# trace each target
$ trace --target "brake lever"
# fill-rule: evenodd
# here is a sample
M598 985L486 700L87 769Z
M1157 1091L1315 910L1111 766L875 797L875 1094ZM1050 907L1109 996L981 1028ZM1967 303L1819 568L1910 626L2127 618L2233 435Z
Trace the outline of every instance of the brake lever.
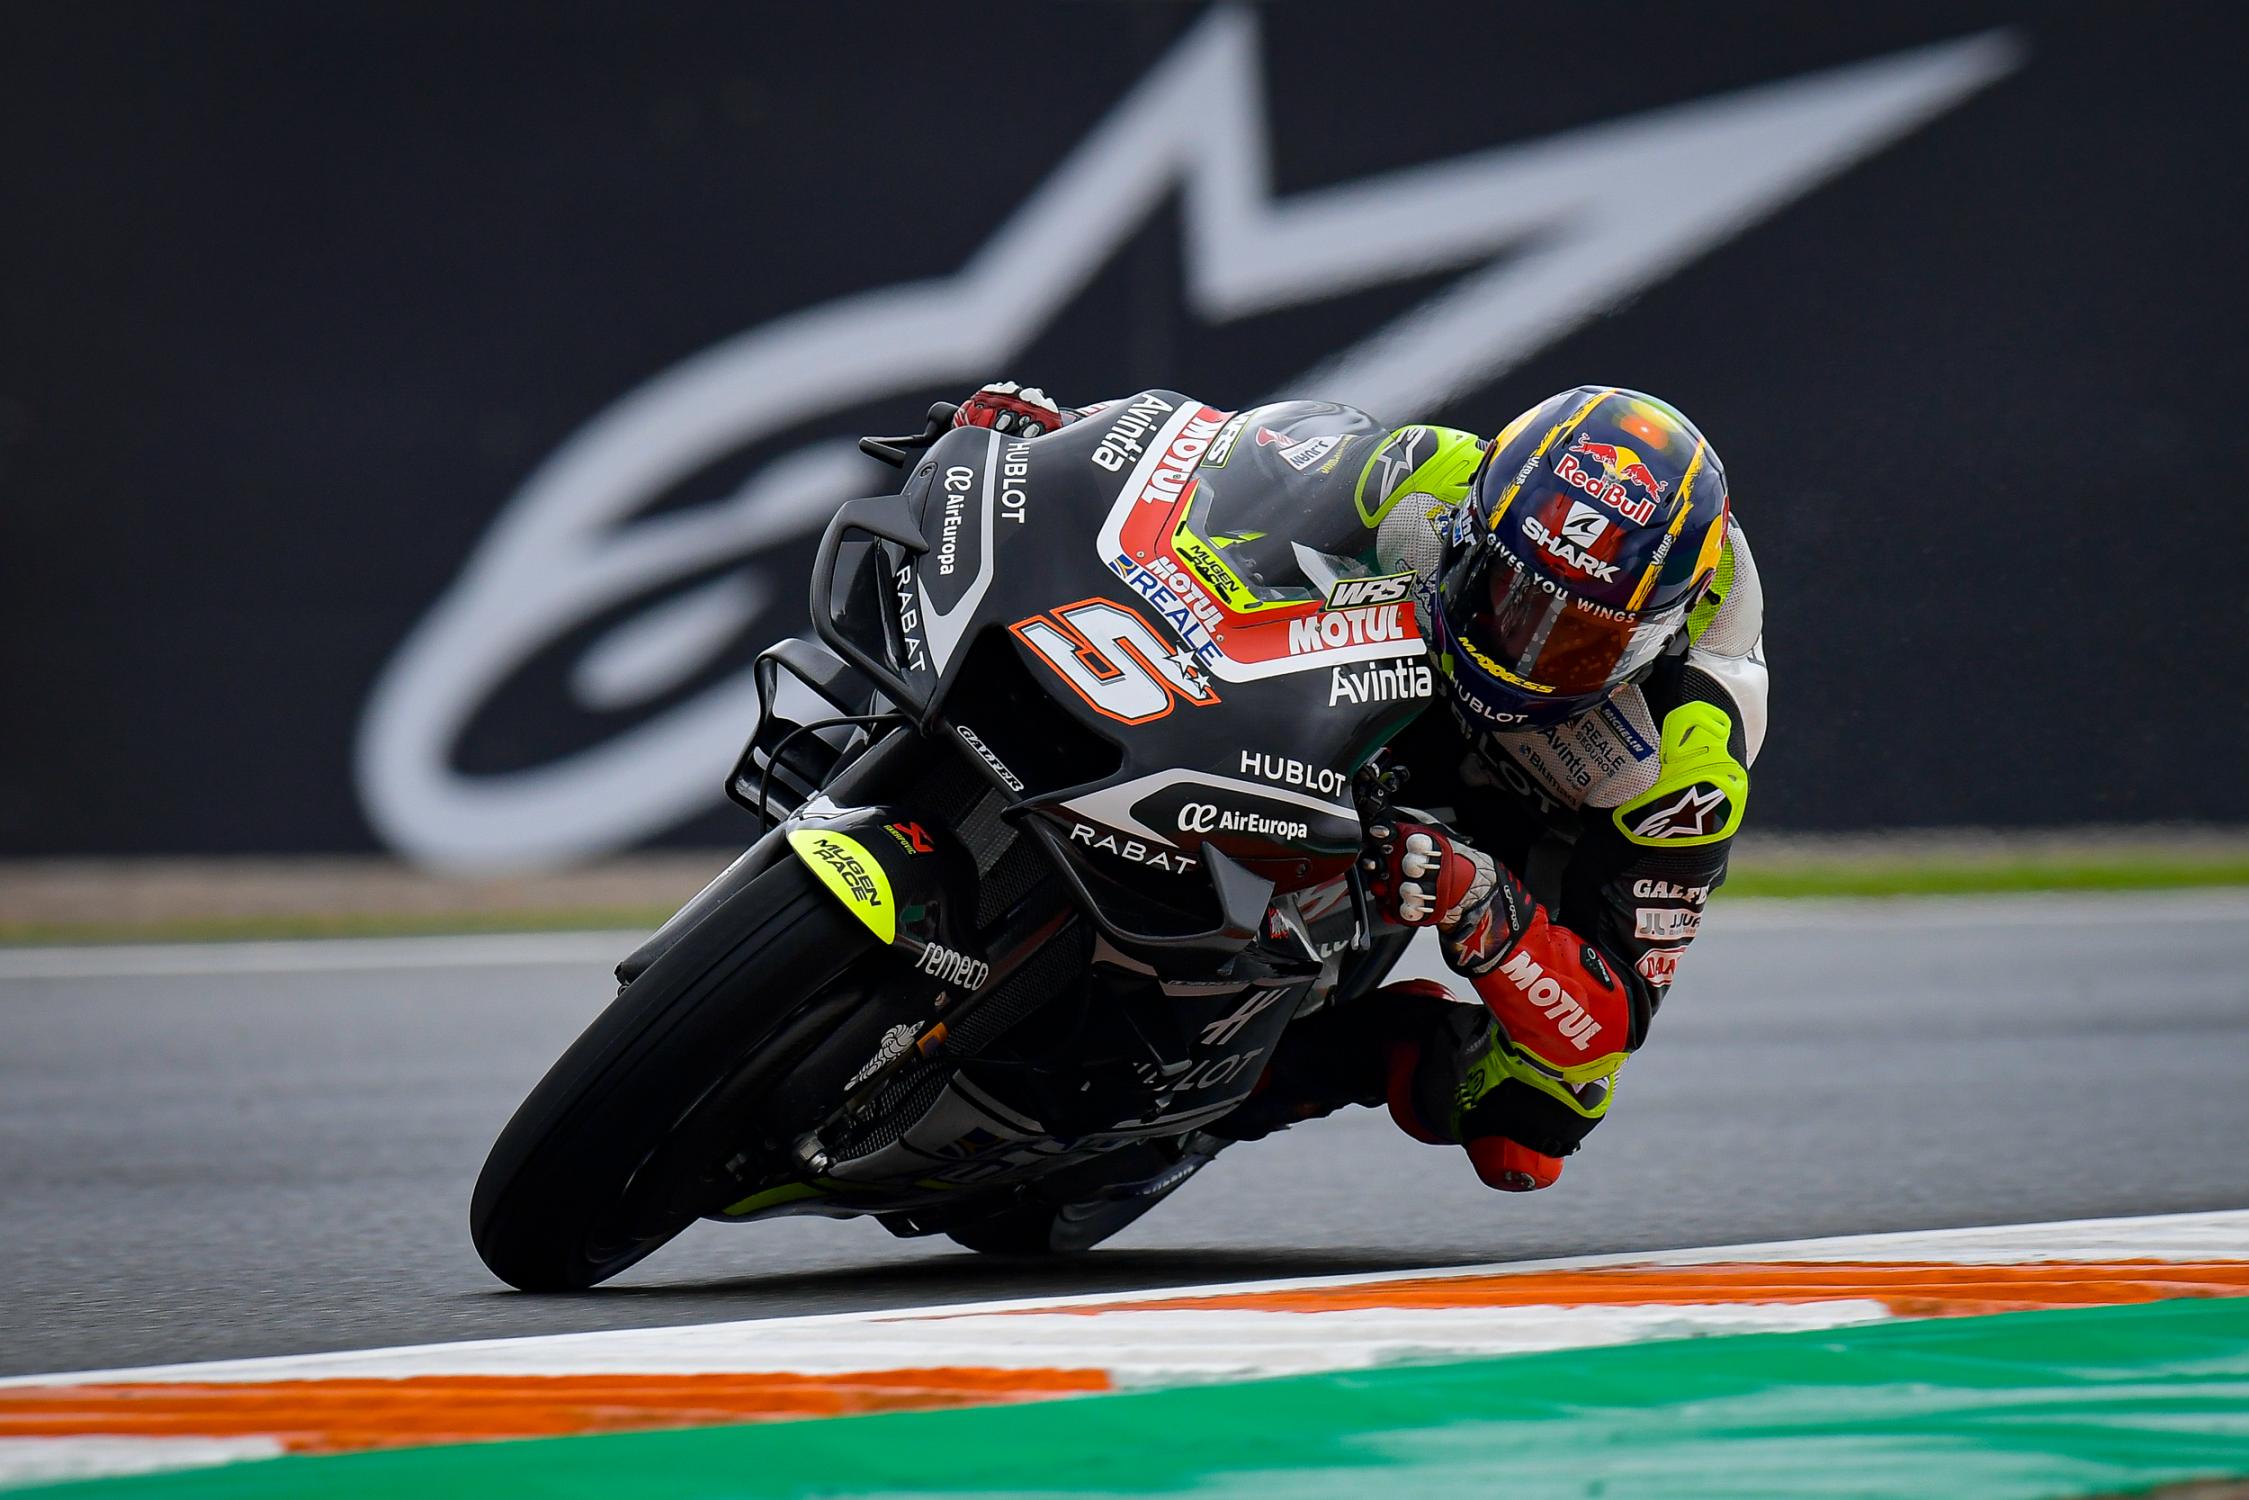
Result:
M864 436L857 441L861 452L902 470L911 463L913 455L931 446L951 428L959 407L954 403L938 402L928 408L923 429L919 434L887 438Z

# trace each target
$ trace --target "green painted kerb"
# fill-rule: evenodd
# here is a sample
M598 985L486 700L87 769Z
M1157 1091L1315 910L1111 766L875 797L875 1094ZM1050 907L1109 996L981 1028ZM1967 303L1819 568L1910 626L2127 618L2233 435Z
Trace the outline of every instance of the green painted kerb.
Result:
M1725 1500L1772 1496L2055 1497L2132 1491L2191 1478L2249 1474L2249 1298L1895 1323L1842 1331L1702 1339L970 1410L270 1461L176 1475L55 1487L73 1500L103 1497L538 1497L1135 1496L1153 1494L1334 1500L1372 1495L1520 1500L1591 1496Z

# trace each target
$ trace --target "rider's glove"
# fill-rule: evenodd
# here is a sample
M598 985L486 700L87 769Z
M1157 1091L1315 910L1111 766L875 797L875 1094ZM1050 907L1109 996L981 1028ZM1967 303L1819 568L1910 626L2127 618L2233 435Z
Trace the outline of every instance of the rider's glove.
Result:
M1069 419L1040 388L1020 386L1012 381L987 384L967 399L956 412L953 425L988 428L1004 434L1034 438L1063 426Z
M1370 889L1385 917L1404 926L1437 926L1450 965L1463 974L1480 973L1497 963L1521 928L1529 902L1515 876L1481 852L1434 827L1413 823L1376 823L1369 831Z

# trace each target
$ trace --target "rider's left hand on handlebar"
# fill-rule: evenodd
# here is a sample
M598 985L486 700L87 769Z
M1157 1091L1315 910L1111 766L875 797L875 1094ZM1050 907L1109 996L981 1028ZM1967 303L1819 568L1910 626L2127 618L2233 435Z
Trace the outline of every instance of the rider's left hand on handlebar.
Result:
M1065 425L1067 418L1050 398L1038 387L1023 387L1012 381L987 384L962 403L954 418L954 425L982 427L1013 436L1036 437Z

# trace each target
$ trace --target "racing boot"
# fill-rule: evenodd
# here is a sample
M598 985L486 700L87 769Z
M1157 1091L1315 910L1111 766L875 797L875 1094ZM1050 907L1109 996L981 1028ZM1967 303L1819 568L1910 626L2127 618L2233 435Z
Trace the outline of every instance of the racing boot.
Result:
M1228 1140L1252 1140L1349 1105L1385 1105L1402 1131L1423 1143L1462 1146L1481 1181L1502 1191L1532 1191L1557 1181L1564 1162L1608 1108L1616 1073L1574 1085L1549 1076L1510 1046L1488 1008L1459 1001L1440 982L1414 980L1391 984L1290 1028L1249 1100L1207 1130Z
M1534 1191L1558 1181L1565 1160L1604 1114L1613 1095L1616 1073L1574 1085L1546 1075L1513 1048L1484 1006L1455 1003L1442 985L1423 979L1391 986L1376 996L1408 990L1444 1001L1441 1011L1417 1006L1411 1014L1421 1024L1392 1040L1386 1051L1385 1101L1395 1123L1407 1134L1428 1144L1460 1144L1481 1181L1501 1191Z

